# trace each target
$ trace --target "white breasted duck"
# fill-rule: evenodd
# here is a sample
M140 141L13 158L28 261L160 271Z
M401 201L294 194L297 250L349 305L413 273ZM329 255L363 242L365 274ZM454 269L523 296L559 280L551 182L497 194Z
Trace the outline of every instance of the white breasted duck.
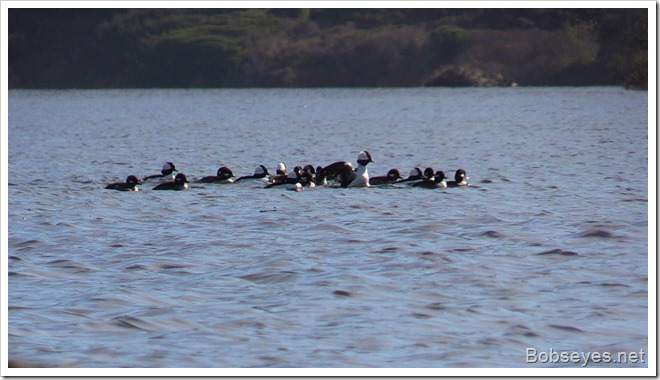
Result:
M269 178L269 182L273 183L277 183L285 181L288 173L286 169L286 165L284 163L280 162L277 167L276 172L276 174L270 176Z
M415 168L411 169L407 178L397 181L397 183L400 183L413 181L417 181L425 178L423 173L421 169L418 167L413 167Z
M339 179L341 188L352 187L370 187L367 165L373 161L368 151L359 152L357 161L358 167L354 169L352 165L348 162L342 161L336 162L325 167L321 170L320 177L325 178L335 177Z
M470 177L467 177L466 171L463 169L458 169L455 174L455 180L453 181L448 181L447 184L448 187L454 187L467 186L469 185L467 181Z
M143 179L145 181L151 179L174 180L175 177L174 172L178 172L178 171L175 166L172 162L167 162L162 166L161 173L162 174L150 175L148 176Z
M267 182L266 176L267 178L270 174L267 169L264 165L259 165L255 170L253 175L246 176L242 176L238 178L234 181L235 183L243 180L252 179L257 179L266 180Z

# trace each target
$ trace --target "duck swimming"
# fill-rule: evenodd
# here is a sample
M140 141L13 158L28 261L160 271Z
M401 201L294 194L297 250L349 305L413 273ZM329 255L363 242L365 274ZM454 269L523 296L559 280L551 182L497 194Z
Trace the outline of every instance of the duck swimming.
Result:
M373 186L383 185L396 183L400 179L402 179L399 170L394 168L389 170L386 176L382 176L372 177L369 180L370 185Z
M235 177L232 171L228 167L223 166L218 169L216 176L210 176L204 177L197 182L210 183L231 183L235 182L230 178Z
M468 177L467 176L466 171L463 169L458 169L455 174L454 179L454 181L448 181L447 184L448 187L453 187L468 186L468 182L466 181L470 178Z
M190 187L187 185L188 181L186 175L182 173L178 173L175 178L174 181L162 183L153 188L153 190L186 190Z
M323 179L333 177L339 178L340 182L340 187L344 188L349 187L370 187L367 165L373 161L369 152L365 151L359 152L357 161L358 167L354 169L352 165L348 162L342 161L336 162L325 167L320 171L319 176Z
M108 184L104 189L111 189L121 191L138 191L137 185L143 183L143 181L139 179L134 175L129 175L125 182L120 182Z
M143 179L145 181L151 179L161 179L172 180L175 178L173 173L178 171L175 167L175 165L171 162L167 162L162 166L161 173L161 174L152 175L148 176Z
M421 169L418 167L414 167L414 168L410 170L408 177L406 179L402 179L396 182L399 183L414 181L420 180L425 178L423 173Z
M433 189L440 188L446 188L447 186L446 179L445 175L443 171L437 171L432 178L426 178L421 181L412 184L413 187L417 187Z
M238 178L233 182L236 183L243 180L252 179L259 179L266 180L264 179L270 175L270 174L267 169L264 165L259 165L255 170L253 175L246 176L242 176Z

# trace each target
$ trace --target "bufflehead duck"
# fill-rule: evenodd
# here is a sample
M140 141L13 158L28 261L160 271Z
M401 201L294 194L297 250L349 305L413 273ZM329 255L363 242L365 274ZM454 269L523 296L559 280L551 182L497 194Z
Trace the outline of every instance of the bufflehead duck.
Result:
M172 162L166 162L163 166L161 170L161 174L147 176L142 180L145 180L157 178L169 180L174 180L174 177L175 178L173 173L178 171Z
M308 172L304 172L301 176L302 180L301 184L308 187L311 189L316 188L315 177L312 173Z
M391 184L395 183L402 178L398 169L392 169L388 171L387 176L382 176L372 177L368 180L371 186L380 185Z
M287 177L287 172L286 167L284 163L280 162L276 170L276 174L269 177L269 182L274 183L278 183L284 181Z
M316 167L315 182L316 184L321 185L327 185L327 180L326 178L322 176L322 173L323 167L319 165L319 166Z
M458 169L455 174L455 180L453 181L448 181L447 184L448 187L452 187L467 186L468 184L467 179L468 181L469 177L467 177L466 171L463 169Z
M320 166L317 169L316 183L321 183L327 185L331 181L336 181L340 175L344 170L349 171L356 171L351 162L342 161L338 161L327 166L325 168ZM347 166L346 170L343 166Z
M232 171L228 167L223 166L218 169L216 176L210 176L204 177L198 182L209 183L231 183L235 182L230 178L235 177Z
M238 178L234 181L235 183L245 179L264 179L268 176L270 175L270 174L267 169L264 165L259 165L255 170L253 175L247 176L243 176Z
M410 170L408 178L404 179L398 181L398 183L414 181L420 180L425 178L424 175L422 171L419 167L416 167Z
M287 188L288 190L301 191L306 187L310 189L314 189L316 187L315 182L314 176L311 173L307 172L303 172L300 176L299 180L298 180L292 188L290 187Z
M319 177L323 178L338 177L342 188L351 187L370 187L367 165L373 161L368 151L359 151L357 162L359 166L354 170L351 163L342 161L331 164L323 168Z
M300 182L296 184L296 191L299 191L303 189L301 188L307 187L310 189L314 189L316 186L315 182L315 178L313 174L309 172L303 172L301 175L301 180Z
M273 182L265 186L265 188L271 188L280 185L291 184L295 185L295 183L299 182L302 174L302 167L296 166L293 171L285 175L280 174L276 176Z
M429 179L433 179L436 173L434 171L432 167L428 167L424 170L423 174L425 178Z
M188 181L186 175L182 173L178 173L173 182L167 182L160 184L153 188L153 190L185 190L190 187L187 185Z
M137 185L143 183L142 180L138 179L135 175L131 175L127 177L126 182L120 182L108 184L104 189L110 189L122 191L138 191Z
M302 172L305 173L309 173L314 177L316 174L316 170L313 165L309 164L307 164L302 168Z
M276 174L287 174L286 167L285 163L279 162L276 170Z
M446 179L445 175L443 171L437 171L432 178L426 178L421 181L417 182L412 185L414 187L431 188L429 189L442 188L446 188L447 186Z

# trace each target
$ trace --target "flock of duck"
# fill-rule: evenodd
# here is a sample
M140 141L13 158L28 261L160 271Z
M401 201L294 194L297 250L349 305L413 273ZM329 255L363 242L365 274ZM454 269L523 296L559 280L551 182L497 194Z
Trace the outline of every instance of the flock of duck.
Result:
M416 187L435 189L451 187L468 186L466 170L460 169L456 170L453 182L447 180L443 171L435 171L429 167L423 171L416 167L411 170L407 178L403 178L398 169L390 169L386 176L369 177L367 165L373 161L368 151L361 151L357 156L357 169L350 162L339 161L323 167L318 165L315 169L312 165L296 166L293 171L287 172L285 164L279 163L275 174L270 174L264 165L259 165L255 170L254 174L236 178L231 170L224 166L218 169L216 175L204 177L195 182L204 183L236 183L246 180L259 180L265 182L265 188L270 188L283 186L288 189L299 191L305 188L313 188L319 185L344 188L349 187L365 187L403 183ZM138 191L137 185L150 181L166 181L156 185L152 190L187 190L189 181L184 173L173 174L178 171L172 162L167 162L163 166L160 174L146 176L142 180L134 175L129 175L125 182L111 183L104 188L122 191Z

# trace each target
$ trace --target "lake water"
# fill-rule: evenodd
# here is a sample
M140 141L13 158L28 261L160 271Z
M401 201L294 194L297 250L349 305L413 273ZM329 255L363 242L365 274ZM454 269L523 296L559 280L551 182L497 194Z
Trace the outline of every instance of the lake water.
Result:
M528 347L540 352L648 352L648 93L612 88L503 88L495 89L406 89L9 91L8 144L9 355L12 360L59 367L515 367L582 366L584 363L528 363ZM392 167L406 175L414 166L439 168L452 177L457 168L466 168L472 187L432 190L402 186L294 191L264 188L258 181L221 185L191 183L191 190L178 192L152 192L153 183L141 185L139 193L104 190L106 183L158 173L164 162L171 161L192 180L214 174L219 166L229 166L237 176L251 174L260 163L274 173L277 163L325 165L341 159L354 162L360 150L371 152L370 176L383 175ZM588 367L647 367L648 362L589 363Z

